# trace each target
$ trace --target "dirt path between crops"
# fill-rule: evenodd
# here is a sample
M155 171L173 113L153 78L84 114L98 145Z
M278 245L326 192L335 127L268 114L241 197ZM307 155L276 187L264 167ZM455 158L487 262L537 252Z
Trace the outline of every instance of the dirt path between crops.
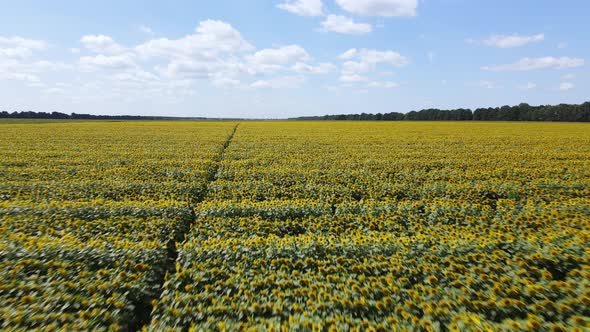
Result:
M195 205L206 200L211 188L212 183L216 181L219 175L219 170L224 159L225 153L232 141L238 128L240 123L237 123L232 132L224 143L220 152L213 160L214 165L210 170L204 188L195 195L195 199L191 201L191 205ZM158 279L159 285L160 293L153 298L136 304L135 312L137 316L137 323L129 328L130 331L141 331L144 327L148 327L151 322L151 317L153 309L152 301L160 298L164 289L165 275L163 275ZM196 221L196 216L193 211L192 219L181 229L180 234L176 234L167 244L168 254L166 270L170 276L176 272L176 263L178 259L178 252L176 243L184 243L187 234L189 233L192 226Z

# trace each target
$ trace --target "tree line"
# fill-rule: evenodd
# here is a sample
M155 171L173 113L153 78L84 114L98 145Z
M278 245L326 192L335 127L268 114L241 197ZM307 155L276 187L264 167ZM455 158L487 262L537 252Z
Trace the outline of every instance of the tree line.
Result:
M371 121L401 121L405 120L414 121L550 121L573 122L590 122L590 102L586 102L582 104L570 104L548 105L532 106L526 103L522 103L515 106L506 106L491 108L479 108L474 110L461 108L449 110L442 110L433 108L405 113L394 112L371 114L371 113L312 116L293 118L293 120L348 120Z
M89 120L156 120L179 119L206 119L193 117L189 118L179 117L145 116L131 115L103 115L81 114L73 113L69 114L58 112L50 112L52 113L45 112L23 111L20 112L16 111L10 113L6 111L0 111L0 118L29 119L66 119Z
M590 101L582 104L567 104L534 106L524 103L514 106L506 106L491 108L479 108L474 110L461 108L449 110L442 110L434 108L404 113L394 112L373 114L369 113L314 116L291 118L291 120L346 120L369 121L402 121L406 120L413 121L550 121L573 122L590 122ZM91 120L155 120L180 119L203 120L208 118L200 117L171 117L127 115L100 115L53 112L15 111L10 113L6 111L0 111L0 118L35 119L68 119Z

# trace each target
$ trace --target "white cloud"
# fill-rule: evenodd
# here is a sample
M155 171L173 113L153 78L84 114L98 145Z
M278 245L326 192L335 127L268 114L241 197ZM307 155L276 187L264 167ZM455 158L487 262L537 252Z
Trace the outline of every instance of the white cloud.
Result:
M18 59L30 57L35 51L40 51L44 50L48 48L48 44L44 41L24 38L16 36L17 37L6 37L0 36L0 58L9 58Z
M328 91L332 92L336 92L340 91L341 86L328 85L324 85L326 86L322 86L322 88Z
M367 73L371 71L375 68L375 64L373 63L368 62L364 61L357 62L353 61L347 61L342 64L342 72L345 73L352 74L356 74Z
M16 36L14 37L6 37L0 36L0 45L6 45L14 47L20 47L29 49L34 50L44 50L49 46L45 41L30 39L25 38Z
M222 88L238 87L241 83L240 80L229 78L219 77L221 78L215 78L211 80L211 82L215 87Z
M161 81L159 77L151 73L138 68L137 70L128 70L124 72L117 73L111 76L111 80L115 81L130 84L147 84L155 82Z
M39 73L40 72L58 71L70 69L74 67L68 64L61 62L53 62L44 60L37 61L30 63L20 65L25 71L30 72L35 72Z
M558 58L554 57L544 57L540 58L524 58L512 64L507 64L487 66L482 67L483 70L492 71L522 71L553 68L558 69L578 67L584 65L584 59L579 58L561 57Z
M259 89L268 88L273 89L292 88L296 88L300 86L305 82L305 78L301 76L286 76L265 80L260 80L253 82L249 87Z
M198 60L194 61L188 60L177 60L179 61L174 61L165 66L157 66L156 69L159 74L166 77L171 78L206 78L218 71L222 70L223 63L219 62L202 61Z
M133 55L129 53L118 55L108 56L101 54L94 56L85 56L80 58L79 63L83 70L115 69L121 69L132 68L136 66L135 62L133 59Z
M25 58L31 56L32 54L31 50L24 48L0 48L0 58Z
M113 38L109 36L101 35L84 35L80 40L84 47L89 50L96 53L117 54L125 52L125 48L115 42Z
M227 77L231 79L240 72L247 72L249 66L243 63L239 56L244 52L255 48L242 37L241 33L225 22L214 20L207 20L200 22L194 33L178 39L159 38L150 40L135 47L134 49L141 59L161 58L168 63L156 65L156 71L161 75L171 79L198 79L211 78L212 82L220 81L219 77ZM269 67L256 69L260 71L271 71ZM271 69L278 70L276 66Z
M323 16L323 7L322 0L292 0L277 5L278 8L285 10L297 15L304 16Z
M4 59L6 60L0 61L0 72L17 73L38 73L71 69L72 67L71 65L60 62L53 62L44 60L29 62L21 62L13 59L9 60Z
M16 37L0 37L0 80L21 80L23 85L38 87L38 92L48 95L67 95L69 101L85 102L103 100L180 100L196 92L200 80L205 80L216 88L269 89L298 88L311 76L337 72L337 77L342 85L362 82L354 88L393 88L399 85L384 78L371 77L370 73L380 64L398 67L405 65L408 61L397 52L362 49L352 49L342 54L342 71L335 63L315 61L305 49L298 45L289 45L257 50L243 38L239 32L226 22L208 20L199 23L195 31L179 39L153 38L138 44L120 44L112 37L99 33L80 36L78 48L64 48L64 52L77 55L75 60L67 64L37 59L35 51L47 49L48 43ZM46 76L42 73L72 69L77 71L68 87L47 80L58 76ZM143 25L134 27L148 34L152 29Z
M195 81L190 79L164 78L158 76L141 68L137 67L113 72L109 75L101 75L95 80L88 81L68 88L68 95L74 102L85 103L97 102L107 100L112 100L128 102L147 101L152 101L160 103L167 103L178 102L195 93Z
M385 88L387 89L400 87L398 83L388 81L384 82L380 82L374 81L375 82L371 82L367 85L370 87L377 88Z
M345 83L350 83L363 82L368 81L368 78L367 77L356 74L343 74L339 77L339 81Z
M352 59L352 58L356 57L357 53L357 49L356 48L352 48L339 55L339 58L344 59Z
M243 71L251 75L266 74L271 74L283 70L286 65L307 61L311 58L305 49L298 45L288 45L283 47L264 49L250 55L245 56L245 62L242 66Z
M13 80L26 82L26 85L32 87L43 87L44 85L41 81L41 73L53 72L73 68L70 65L59 62L52 62L44 60L32 61L23 61L23 59L4 59L0 58L0 80Z
M576 75L571 73L570 74L566 74L561 77L563 81L564 80L571 80L575 79Z
M265 80L259 80L257 81L256 81L251 84L250 83L250 87L255 88L269 88L271 87L271 83L269 81Z
M141 25L137 28L143 33L149 35L153 35L155 34L153 30L149 26L143 25Z
M321 26L323 31L335 32L345 34L363 34L368 33L372 31L372 25L365 23L355 23L353 19L344 16L334 15L328 15L325 20L321 22Z
M382 51L362 49L360 52L360 56L361 62L364 62L374 64L382 63L391 65L395 67L400 67L404 66L408 64L408 59L397 52L391 51Z
M208 20L199 23L195 33L179 39L158 38L150 40L132 48L126 48L117 44L109 37L101 35L86 36L82 40L88 49L105 52L94 56L82 56L79 61L79 68L86 71L113 70L106 83L112 85L117 90L115 95L121 96L128 92L137 93L141 92L159 94L158 90L164 90L170 93L170 83L189 82L178 88L189 94L195 87L196 80L203 79L209 80L212 85L219 88L237 87L266 88L290 88L299 86L305 82L304 74L324 74L337 69L332 63L321 63L317 64L307 63L312 58L305 49L297 44L259 50L250 54L244 53L254 48L232 26L224 22ZM269 77L257 80L250 84L241 84L245 77L252 75L264 75ZM145 71L140 61L155 60L154 73ZM284 71L296 72L302 75L272 77L272 75ZM120 49L129 51L117 54L110 54Z
M477 86L482 87L488 89L493 89L501 87L497 85L497 83L491 81L483 80L482 80L477 83Z
M418 0L336 0L336 3L343 9L351 13L360 15L392 17L393 16L415 16L418 4Z
M252 55L246 57L247 60L253 63L270 64L284 65L296 61L307 61L310 57L305 49L298 45L289 45L284 47L264 49L257 52Z
M568 82L564 82L560 84L559 89L561 91L567 91L572 89L575 88L575 84Z
M365 49L359 50L350 50L341 55L348 58L357 58L359 61L347 61L342 64L342 73L346 75L367 73L374 70L378 64L387 64L396 67L401 67L408 64L408 59L397 52L393 51L381 51Z
M347 83L364 82L369 80L366 75L376 70L379 64L386 64L395 67L401 67L407 65L409 62L407 58L394 51L382 51L366 49L350 49L342 54L338 57L345 59L349 59L349 61L345 61L341 67L341 74L338 80L343 83ZM382 82L380 87L387 87L391 84L384 84L387 86L384 86ZM379 85L381 83L375 82L374 83ZM352 61L353 59L357 61Z
M530 43L539 42L544 40L544 34L528 35L530 36L524 35L512 34L514 35L493 35L483 41L483 44L499 48L509 48L522 46Z
M26 81L24 82L37 83L41 81L41 80L37 75L25 73L0 73L0 79L9 80Z
M326 74L331 72L335 70L336 68L335 64L329 63L321 63L316 66L315 66L300 62L297 62L292 68L296 71L300 73L321 74Z
M519 89L524 90L532 90L537 88L537 84L536 83L528 82L527 84L518 86Z
M216 59L221 53L234 53L244 51L252 50L253 46L242 38L241 34L229 24L221 21L209 20L200 22L195 34L188 35L179 39L173 39L163 38L150 40L140 45L135 48L139 55L146 58L157 57L161 57L177 59L181 58L200 59Z
M48 94L58 95L62 95L66 93L66 92L64 89L60 88L50 88L43 90L43 93Z
M561 42L556 46L560 49L564 49L568 47L568 43L565 42Z

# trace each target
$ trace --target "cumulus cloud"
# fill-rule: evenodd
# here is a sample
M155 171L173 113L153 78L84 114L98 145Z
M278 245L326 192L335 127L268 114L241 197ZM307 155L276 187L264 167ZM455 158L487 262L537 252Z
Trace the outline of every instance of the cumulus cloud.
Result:
M61 88L49 88L44 90L43 89L43 93L53 95L61 95L66 94L66 90L65 90Z
M46 42L41 40L29 39L17 36L10 37L6 37L0 36L0 45L5 46L5 45L13 47L20 47L29 49L34 50L44 50L49 46Z
M95 71L104 70L113 74L109 76L109 84L114 84L118 89L140 91L142 86L148 91L166 86L169 91L169 82L192 82L180 88L185 91L193 90L196 80L208 80L213 86L221 88L238 87L265 88L290 88L300 86L305 80L305 74L324 74L334 70L335 66L330 63L308 63L312 58L304 48L298 45L291 45L262 49L252 53L254 47L242 37L241 33L229 24L221 21L207 20L199 23L194 33L178 39L160 38L149 40L134 47L124 47L116 43L112 38L102 35L85 35L81 40L85 47L94 52L102 52L93 56L84 56L79 59L79 68L85 71ZM244 82L249 76L266 76L249 84ZM146 63L151 63L153 67L153 74L143 69ZM299 75L288 76L287 71Z
M284 47L264 49L257 52L252 55L245 57L248 61L253 63L272 64L282 65L299 60L302 61L308 60L310 57L305 49L298 45L289 45Z
M342 72L348 74L362 74L367 73L371 71L375 68L375 64L370 62L362 61L357 62L353 61L347 61L342 64Z
M356 74L348 73L344 73L339 77L339 81L343 83L350 83L363 82L368 81L368 78L367 77Z
M544 34L528 35L522 35L515 34L511 35L493 35L484 40L483 39L483 44L489 46L500 48L511 48L516 47L523 46L530 43L539 42L544 40Z
M519 89L524 90L532 90L537 88L537 84L535 83L529 82L526 84L518 86Z
M372 25L365 23L357 23L351 18L346 17L338 15L328 15L325 20L321 23L321 27L322 31L335 32L345 34L363 34L368 33L372 31Z
M0 72L15 73L31 73L36 74L45 72L49 72L70 69L73 67L71 65L61 62L53 62L45 60L31 61L23 61L15 59L0 59Z
M397 52L388 50L389 51L382 51L367 49L355 50L357 49L352 49L340 55L341 58L350 59L356 59L359 61L347 61L342 64L343 72L348 73L365 73L374 70L378 64L385 64L397 67L401 67L406 65L409 63L408 59Z
M583 66L585 62L584 59L579 58L561 57L558 58L554 57L542 57L540 58L523 58L515 63L487 66L482 67L483 70L492 71L524 71L542 69L559 69Z
M65 48L67 52L79 55L77 61L67 64L42 60L33 61L27 58L35 51L47 48L47 43L19 37L0 37L0 80L17 80L54 92L64 87L47 85L41 82L45 77L40 73L69 69L81 71L81 76L90 71L91 84L77 84L67 88L68 92L81 98L100 91L105 98L122 98L128 95L132 98L139 98L143 95L167 95L181 97L195 91L198 80L208 80L212 86L220 88L273 89L296 88L304 84L308 76L332 73L338 70L338 66L329 62L316 62L304 48L296 44L262 49L257 49L242 37L241 33L225 21L207 20L199 23L193 32L179 38L152 38L137 45L121 45L112 37L101 33L84 35L79 40L81 48ZM363 49L351 49L340 56L345 62L339 75L340 82L365 82L362 87L391 88L398 85L392 82L373 82L367 75L380 64L402 66L407 62L404 57L395 52ZM284 3L295 6L311 4L305 1L288 1ZM153 31L145 26L135 27L149 35ZM345 26L337 28L349 32L354 31ZM328 21L337 16L327 16Z
M55 62L44 60L40 60L21 65L26 68L26 71L39 73L42 72L60 71L63 70L71 69L74 67L68 64L61 62Z
M180 60L171 62L165 66L157 66L156 69L160 75L170 78L207 78L214 73L223 69L224 64L221 62L202 61L198 60L193 61L188 59L186 60Z
M178 39L161 38L149 40L133 48L140 60L153 59L161 59L166 63L157 65L155 69L158 74L169 79L181 80L202 79L210 79L215 86L226 86L232 83L221 78L222 77L233 81L235 76L241 72L247 72L249 66L243 62L243 54L254 49L252 45L242 37L241 33L228 23L216 20L206 20L199 23L194 33ZM269 68L262 68L269 71Z
M45 41L25 38L16 36L10 37L6 37L0 36L0 58L10 58L17 59L30 57L35 51L41 51L47 49L48 45Z
M408 59L397 52L388 50L389 51L382 51L367 49L350 49L339 56L339 57L346 60L341 67L341 75L339 79L341 82L348 83L367 81L368 79L365 75L376 70L377 66L380 64L384 64L396 67L403 67L409 63Z
M493 89L501 87L499 86L495 82L486 80L480 80L476 85L480 87L488 89Z
M231 78L224 77L220 77L218 78L214 78L210 81L215 87L222 88L238 87L241 83L240 80Z
M575 85L573 83L569 82L564 82L560 84L559 89L561 91L567 91L575 88Z
M143 33L149 35L153 35L155 34L153 30L153 29L148 26L144 25L141 25L137 28Z
M418 0L336 0L336 3L344 10L357 15L378 16L390 17L399 16L415 16L418 5Z
M388 89L400 87L398 83L388 81L382 82L373 81L368 84L369 87L376 88L383 88Z
M243 67L244 71L252 75L263 74L269 74L277 72L284 69L286 65L307 61L311 58L305 49L298 45L288 45L283 47L263 49L253 54L245 56L245 62L242 67Z
M564 80L571 80L575 79L576 75L571 73L567 74L566 74L561 77Z
M42 73L56 71L70 68L70 66L61 62L53 62L45 60L34 60L35 53L46 50L50 45L46 42L41 40L31 39L16 36L8 37L0 36L0 80L20 81L31 87L43 87L46 85L42 81Z
M323 5L322 0L292 0L277 5L278 8L282 9L297 15L304 16L323 16Z
M89 50L96 53L115 54L125 52L125 48L114 41L112 37L104 35L84 35L80 40L84 47Z
M171 39L165 38L153 39L137 46L135 49L140 56L148 58L157 57L203 59L214 59L223 53L233 53L252 50L253 46L242 37L241 33L225 22L214 20L201 21L194 34L177 39Z
M339 58L342 59L347 59L345 60L351 59L355 57L356 57L357 53L357 49L355 48L353 48L346 51L339 55Z
M298 62L291 68L297 72L301 73L320 74L326 74L331 72L335 70L336 68L335 64L329 63L321 63L315 66L300 62Z
M260 89L273 89L292 88L296 88L300 86L305 82L305 78L301 76L285 76L283 77L278 77L266 80L260 80L253 82L250 86L251 88Z
M124 72L117 73L111 76L111 80L131 84L143 84L161 81L161 79L156 75L139 68L135 70L128 70Z
M123 69L132 68L136 66L134 59L132 54L127 53L120 55L108 56L101 54L94 56L85 56L80 58L79 63L83 70L89 70L112 69Z
M41 81L41 80L37 75L25 73L0 73L0 78L2 79L9 80L26 81L24 82L37 83Z
M408 64L408 59L397 52L393 51L383 51L362 49L359 53L360 57L360 61L365 63L376 64L381 63L388 64L395 67L400 67L404 66Z

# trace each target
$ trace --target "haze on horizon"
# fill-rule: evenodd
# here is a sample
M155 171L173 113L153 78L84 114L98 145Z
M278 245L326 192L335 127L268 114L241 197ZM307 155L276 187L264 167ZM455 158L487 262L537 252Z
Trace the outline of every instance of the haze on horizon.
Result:
M405 112L425 108L489 107L526 102L532 104L580 103L588 100L590 76L585 56L590 53L588 14L590 3L582 0L558 1L378 0L275 0L253 1L224 0L214 1L108 1L93 2L24 0L5 4L0 18L0 110L13 111L31 110L49 112L210 117L277 118L324 114Z

